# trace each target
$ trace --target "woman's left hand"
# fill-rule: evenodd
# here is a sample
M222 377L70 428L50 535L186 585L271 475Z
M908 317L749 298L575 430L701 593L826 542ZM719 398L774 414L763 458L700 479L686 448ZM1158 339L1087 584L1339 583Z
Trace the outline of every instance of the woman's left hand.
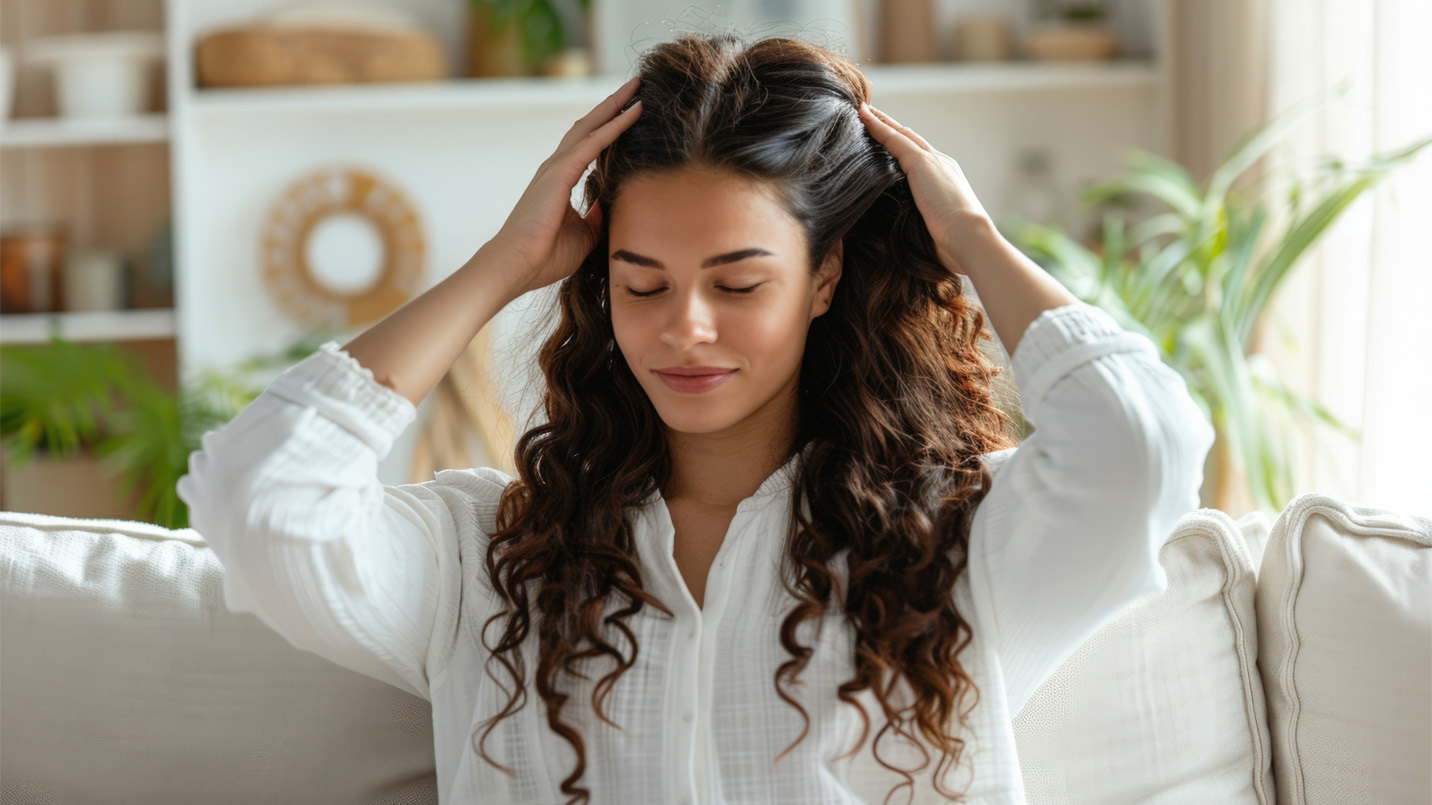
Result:
M955 159L935 149L919 134L869 104L861 104L860 115L868 130L897 160L900 167L907 176L913 197L931 235L942 263L953 271L967 275L953 246L957 239L956 230L967 225L973 220L988 220L989 216L975 195L961 168Z

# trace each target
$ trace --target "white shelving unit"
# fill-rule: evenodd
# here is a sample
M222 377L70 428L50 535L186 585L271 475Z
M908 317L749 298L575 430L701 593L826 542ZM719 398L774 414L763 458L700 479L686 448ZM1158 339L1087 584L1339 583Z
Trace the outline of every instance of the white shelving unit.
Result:
M141 310L22 314L11 314L0 317L0 344L34 344L48 342L55 335L72 342L124 342L173 338L176 332L174 311L170 309L145 309Z
M47 120L25 119L10 121L0 129L0 149L27 149L61 147L79 147L167 142L169 135L169 122L167 113L151 113L118 120L82 120L60 119Z

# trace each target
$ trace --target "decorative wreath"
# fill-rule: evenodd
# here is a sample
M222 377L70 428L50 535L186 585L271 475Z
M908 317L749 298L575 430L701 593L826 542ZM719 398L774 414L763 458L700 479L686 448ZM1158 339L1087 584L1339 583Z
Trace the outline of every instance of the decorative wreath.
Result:
M331 168L316 171L292 183L271 209L261 237L262 274L269 294L282 310L303 324L357 326L375 322L413 297L421 280L426 249L419 214L396 187L361 169ZM317 224L334 214L356 214L366 218L383 237L383 256L378 278L368 286L348 294L318 280L307 260L307 242Z

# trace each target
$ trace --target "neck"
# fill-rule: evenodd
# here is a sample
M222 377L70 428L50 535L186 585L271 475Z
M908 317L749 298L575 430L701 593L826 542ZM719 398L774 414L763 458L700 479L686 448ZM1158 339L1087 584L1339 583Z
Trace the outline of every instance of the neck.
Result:
M787 405L774 407L772 412L758 411L737 425L716 433L691 434L668 430L667 439L672 461L672 471L662 495L669 502L676 501L708 508L733 509L756 492L760 485L786 462L794 442L798 412L793 398Z

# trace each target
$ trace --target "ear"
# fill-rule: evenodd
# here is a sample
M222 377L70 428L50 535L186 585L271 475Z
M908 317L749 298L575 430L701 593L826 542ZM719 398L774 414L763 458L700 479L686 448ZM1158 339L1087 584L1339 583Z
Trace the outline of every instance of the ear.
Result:
M812 303L811 320L823 314L829 309L835 289L842 274L843 262L843 240L838 242L822 262L821 267L817 270L815 296Z

